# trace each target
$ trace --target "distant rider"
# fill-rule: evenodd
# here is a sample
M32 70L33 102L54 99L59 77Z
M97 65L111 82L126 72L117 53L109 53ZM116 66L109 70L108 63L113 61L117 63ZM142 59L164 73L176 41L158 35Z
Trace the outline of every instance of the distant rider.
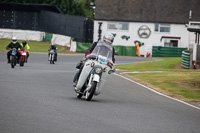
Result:
M19 49L23 48L22 47L18 41L17 43L17 38L16 37L12 37L12 41L6 48L7 50L11 50L7 52L7 55L8 63L10 63L10 56L12 52L12 49L15 48L16 48L16 56L18 57L17 60L18 63L20 58L20 54L18 50Z
M51 46L50 46L48 51L53 50L55 51L55 55L54 58L56 62L57 60L57 47L52 43L51 42ZM48 53L48 58L49 60L50 53Z
M26 62L28 59L30 50L30 46L28 45L27 41L24 40L20 45L25 49L26 49L27 53L27 59Z
M73 80L74 84L72 85L76 86L78 79L82 70L84 65L83 61L81 61L81 62L77 64L76 68L80 69L79 70L75 76ZM103 36L103 41L108 45L112 45L113 41L114 41L114 37L113 34L108 33ZM99 42L94 42L91 47L90 47L86 50L85 55L86 56L92 53L92 52L98 43ZM112 59L113 63L115 63L115 59L114 56L115 50L113 46L113 50Z

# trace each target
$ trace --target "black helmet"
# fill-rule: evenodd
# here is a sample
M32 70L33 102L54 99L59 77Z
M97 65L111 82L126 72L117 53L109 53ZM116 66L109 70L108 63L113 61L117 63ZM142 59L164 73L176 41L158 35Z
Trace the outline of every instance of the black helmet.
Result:
M25 45L27 42L24 40L22 43Z

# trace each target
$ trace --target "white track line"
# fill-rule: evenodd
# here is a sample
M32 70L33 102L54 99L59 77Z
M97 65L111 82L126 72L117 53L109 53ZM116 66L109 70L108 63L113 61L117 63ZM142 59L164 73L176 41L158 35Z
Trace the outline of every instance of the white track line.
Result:
M174 98L163 94L152 89L144 85L134 81L121 75L114 73L114 75L116 75L125 79L132 82L145 88L155 93L168 98L171 99L175 100L176 101L180 102L189 106L200 110L200 108L188 103Z

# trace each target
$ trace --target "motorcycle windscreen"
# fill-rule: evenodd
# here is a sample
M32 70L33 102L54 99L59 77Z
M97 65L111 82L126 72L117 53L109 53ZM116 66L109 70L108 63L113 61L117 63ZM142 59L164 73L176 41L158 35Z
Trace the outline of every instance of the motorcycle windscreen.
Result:
M112 62L112 60L113 50L112 45L107 44L103 41L99 41L98 43L92 52L89 56L89 57L92 56L96 58L97 60L98 56L108 57L107 58L107 60L111 62Z

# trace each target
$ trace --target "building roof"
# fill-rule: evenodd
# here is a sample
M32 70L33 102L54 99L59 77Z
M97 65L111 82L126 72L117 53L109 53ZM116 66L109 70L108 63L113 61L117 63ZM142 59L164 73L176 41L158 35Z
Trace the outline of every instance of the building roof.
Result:
M200 21L200 0L96 0L95 3L96 8L95 11L95 20L117 21L141 22L172 23L180 23L180 24L184 23L184 24L189 22L187 21ZM193 18L189 19L189 15L190 9L192 12L192 17Z

